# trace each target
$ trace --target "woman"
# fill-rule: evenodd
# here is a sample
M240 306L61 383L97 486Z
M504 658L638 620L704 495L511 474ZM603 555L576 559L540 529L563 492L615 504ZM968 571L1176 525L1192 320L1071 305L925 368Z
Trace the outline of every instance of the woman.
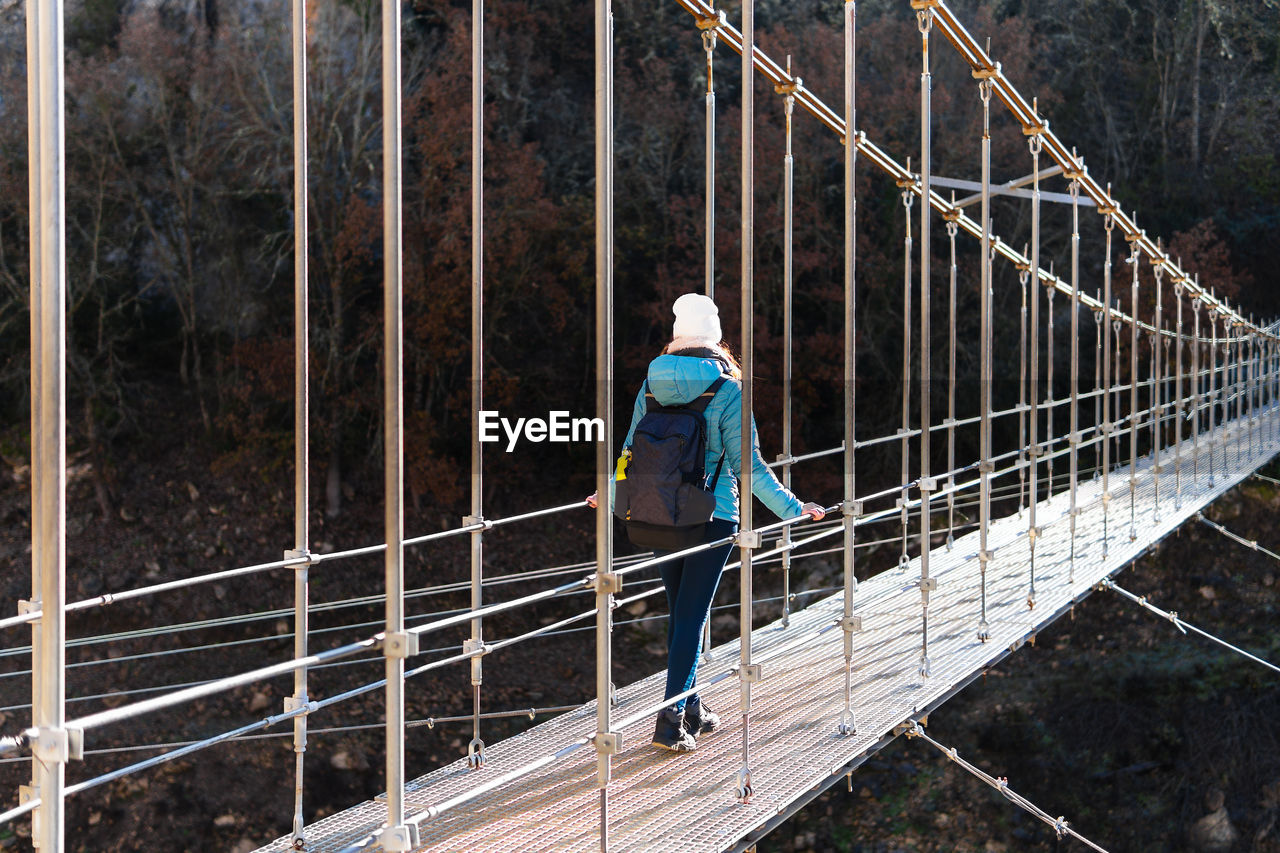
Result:
M718 476L714 484L715 507L703 541L710 542L731 536L738 531L739 477L741 469L741 368L722 341L717 308L711 298L698 294L686 294L675 300L673 339L648 366L647 388L660 406L684 406L702 394L723 375L730 377L715 393L703 412L707 427L705 470L714 472L722 458L730 476ZM711 604L732 545L726 544L659 565L669 605L666 699L691 690L696 684L696 665ZM719 721L695 693L662 711L656 722L653 744L678 753L694 749L697 735L713 730ZM825 510L816 503L801 503L773 474L761 457L754 422L752 426L752 493L780 518L792 518L803 514L820 521ZM622 446L630 449L636 427L646 410L644 385L636 397L631 424ZM594 508L597 496L593 494L586 502Z

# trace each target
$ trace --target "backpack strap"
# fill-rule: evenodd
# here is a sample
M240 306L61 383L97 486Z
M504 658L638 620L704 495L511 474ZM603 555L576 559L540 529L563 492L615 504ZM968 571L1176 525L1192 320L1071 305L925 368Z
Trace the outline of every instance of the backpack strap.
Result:
M722 374L704 391L694 399L678 407L691 410L699 413L703 413L716 393L729 377ZM644 395L646 406L646 412L651 412L656 409L665 407L658 403L646 380L644 387Z

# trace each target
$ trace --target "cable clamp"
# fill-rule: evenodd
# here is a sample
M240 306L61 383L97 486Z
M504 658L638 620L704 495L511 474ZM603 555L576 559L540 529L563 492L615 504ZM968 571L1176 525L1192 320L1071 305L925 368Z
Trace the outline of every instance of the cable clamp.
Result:
M17 603L17 614L25 616L39 611L42 609L39 602L23 599L19 599Z
M842 516L847 517L857 517L863 514L863 502L858 500L847 500L840 503L840 508Z
M1031 527L1028 531L1028 538L1033 544L1041 534L1041 529L1038 527Z
M482 530L490 530L493 526L493 521L485 518L479 515L466 515L462 517L462 526L469 527L476 525L483 525Z
M419 827L415 824L403 824L399 826L384 828L378 837L378 842L386 851L409 851L420 846Z
M597 573L592 579L591 586L597 594L609 595L619 593L623 587L623 581L621 575L614 573Z
M978 465L978 469L979 473L988 474L993 474L995 470L994 462L990 460L981 460Z
M847 633L859 632L863 630L863 622L861 616L848 616L840 619L837 624Z
M296 570L302 570L310 568L314 564L313 554L307 548L301 549L286 549L283 553L283 559L287 561L298 560L304 561L292 566Z
M990 68L974 68L971 73L974 79L983 80L989 80L1000 75L1001 71L1001 63L995 62Z
M592 737L597 753L604 755L615 755L620 753L622 748L622 735L618 732L596 732Z
M986 563L991 562L994 558L994 552L990 550L979 550L977 555L980 562Z
M1059 816L1056 820L1053 826L1059 840L1068 834L1068 823L1064 816Z
M738 667L740 681L751 683L762 681L762 670L760 664L751 664Z
M481 639L468 639L463 642L462 650L465 655L477 657L482 656L488 653L490 649L488 645Z
M937 478L931 477L924 477L919 480L918 487L923 494L938 490Z
M1115 431L1115 425L1110 422L1105 422L1097 426L1099 433L1105 436L1110 435Z
M1068 434L1067 438L1069 445L1074 446L1079 445L1083 440L1082 432L1076 431Z
M762 536L759 531L749 530L747 531L741 531L735 535L734 542L740 550L757 549L762 547Z
M383 645L384 657L391 658L405 659L417 655L419 648L419 634L407 632L391 632L386 634ZM402 848L387 848L397 850Z
M286 714L292 713L301 709L305 709L308 714L315 709L309 701L306 695L300 696L287 696L283 698L283 712Z
M699 30L713 30L727 25L727 19L725 11L717 11L714 17L704 17L696 19L696 25Z
M1028 455L1034 459L1045 454L1045 450L1042 446L1037 445L1029 448L1028 451Z
M782 95L794 95L803 88L803 79L797 76L791 78L791 82L781 82L775 85L775 93Z
M937 579L933 577L919 579L916 585L924 592L932 592L938 588L938 583Z
M43 763L66 763L72 760L83 760L84 730L79 728L41 727L35 730L35 735L30 744L32 756Z

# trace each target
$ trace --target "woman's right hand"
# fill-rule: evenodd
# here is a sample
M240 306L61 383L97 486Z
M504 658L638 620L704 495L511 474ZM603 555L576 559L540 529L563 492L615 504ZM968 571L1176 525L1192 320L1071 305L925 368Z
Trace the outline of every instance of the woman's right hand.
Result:
M825 508L819 504L812 502L808 502L803 505L802 510L802 514L809 516L812 521L819 521L823 519L826 513Z
M589 507L594 509L598 507L598 491L593 493L585 499L585 502Z

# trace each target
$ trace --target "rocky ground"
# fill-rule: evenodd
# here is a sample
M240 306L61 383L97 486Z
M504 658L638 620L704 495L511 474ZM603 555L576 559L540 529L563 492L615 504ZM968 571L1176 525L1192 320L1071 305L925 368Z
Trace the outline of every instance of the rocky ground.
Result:
M1111 592L1098 592L933 715L928 732L1110 851L1280 851L1280 680L1272 672L1173 628ZM153 417L150 437L126 447L110 470L113 516L102 518L85 461L74 454L69 477L68 596L71 600L280 557L292 537L290 474L279 452L187 446L191 427L178 412ZM76 698L190 682L284 659L290 650L292 575L278 570L75 614L67 620L70 639L103 638L69 647L69 696ZM977 851L1085 849L1027 815L920 740L899 739L853 775L761 842L761 851ZM289 830L293 768L288 737L225 744L103 785L68 800L68 850L247 850ZM1120 577L1126 587L1271 660L1280 660L1275 561L1192 522ZM104 751L197 739L277 713L293 685L285 678L94 732L86 745L92 754L68 771L71 783L156 755L156 750ZM313 734L307 760L308 820L326 815L381 792L381 693L332 707L312 729L372 726ZM592 644L570 634L516 648L486 662L486 709L540 707L586 700L593 692ZM381 586L380 556L324 564L313 571L314 648L329 648L376 630L382 607L376 603L324 608ZM591 517L584 511L538 521L488 536L487 574L591 559ZM10 602L29 596L29 487L16 434L8 434L0 480L0 565ZM312 539L322 551L374 543L381 532L380 483L356 481L347 485L347 511L338 519L312 518ZM1280 493L1256 479L1228 494L1206 513L1245 537L1280 550L1274 523ZM659 607L634 607L616 645L617 681L631 681L660 666L664 628ZM0 730L9 733L27 724L26 631L10 629L0 653ZM470 694L464 670L457 666L409 691L408 717L419 720L469 712ZM422 589L467 577L465 541L409 550L407 586ZM409 765L415 775L457 758L470 736L467 726L444 722L412 730ZM376 658L325 669L312 675L312 696L319 699L381 676ZM545 607L485 623L492 636L507 636L559 617L560 610ZM412 600L411 613L466 606L466 593L440 592ZM24 762L0 764L0 778L10 804L29 772ZM29 849L28 820L0 828L0 847ZM457 520L411 513L406 526L415 533L454 526ZM486 592L495 601L543 587L546 581L520 581ZM820 586L836 579L836 564L815 562L800 577ZM524 728L527 719L485 723L489 741ZM123 703L119 696L73 702L72 716ZM765 571L757 584L762 598L778 594L777 572ZM464 638L462 631L433 635L431 648L454 647ZM718 615L717 631L732 631L732 614Z

